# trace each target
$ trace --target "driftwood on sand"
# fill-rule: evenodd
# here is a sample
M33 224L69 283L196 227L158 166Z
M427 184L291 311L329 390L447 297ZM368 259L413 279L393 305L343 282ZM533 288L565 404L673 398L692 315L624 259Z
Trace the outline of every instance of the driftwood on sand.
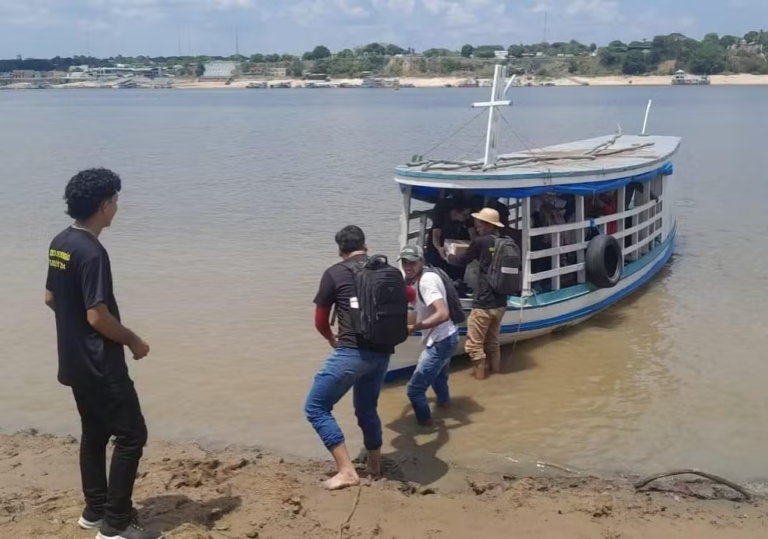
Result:
M679 469L649 476L635 483L633 487L637 490L641 489L652 482L662 478L680 475L685 475L689 474L703 477L717 483L727 486L742 495L745 499L749 500L753 497L747 490L739 485L721 477L709 473L694 469Z
M344 532L348 527L354 515L359 503L362 490L364 484L361 483L358 488L353 504L351 511L346 519L340 523L338 534L338 538L341 539L343 538Z

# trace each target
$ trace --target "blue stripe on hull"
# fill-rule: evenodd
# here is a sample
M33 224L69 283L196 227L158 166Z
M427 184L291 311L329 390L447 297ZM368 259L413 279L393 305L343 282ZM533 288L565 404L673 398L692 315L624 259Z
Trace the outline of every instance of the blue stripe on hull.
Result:
M666 250L645 275L633 284L611 296L595 304L548 319L520 324L505 324L501 326L501 334L521 333L549 328L553 329L575 320L593 315L619 301L649 282L669 260L674 251L676 240L676 230L672 231ZM385 380L390 381L408 374L414 370L415 365L388 372ZM460 327L460 335L465 336L467 332L466 327Z

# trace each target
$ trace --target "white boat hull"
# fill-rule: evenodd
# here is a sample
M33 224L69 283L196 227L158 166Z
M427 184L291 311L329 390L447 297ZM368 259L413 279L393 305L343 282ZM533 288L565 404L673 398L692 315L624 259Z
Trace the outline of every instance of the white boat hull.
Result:
M533 298L523 307L521 320L521 309L512 300L502 321L500 341L503 345L534 338L581 323L633 293L653 278L668 261L674 251L675 243L675 232L674 227L667 240L656 247L640 259L625 267L624 276L614 288L596 288L589 285L581 285L546 294L549 298L540 302L537 298ZM411 336L406 342L398 346L390 362L388 378L402 376L413 370L423 349L420 336ZM466 327L460 328L462 338L457 355L464 354Z

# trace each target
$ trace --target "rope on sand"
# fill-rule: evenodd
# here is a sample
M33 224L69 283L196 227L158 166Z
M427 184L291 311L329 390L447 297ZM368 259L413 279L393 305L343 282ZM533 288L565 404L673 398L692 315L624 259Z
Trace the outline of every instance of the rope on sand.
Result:
M349 524L354 515L359 503L363 486L362 482L358 488L354 501L352 509L345 521L342 522L339 526L338 539L343 539L343 535L345 530L349 528Z
M638 490L644 487L650 483L656 480L667 477L690 474L700 476L720 484L727 486L742 495L745 499L749 500L753 497L748 491L739 485L721 477L698 470L694 469L682 469L662 473L650 476L643 479L634 484L634 488Z

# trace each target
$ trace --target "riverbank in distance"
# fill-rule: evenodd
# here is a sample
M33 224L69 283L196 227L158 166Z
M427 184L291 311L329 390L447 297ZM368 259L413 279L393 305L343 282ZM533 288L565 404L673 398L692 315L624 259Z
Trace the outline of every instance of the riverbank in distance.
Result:
M523 77L519 79L522 85L545 86L671 86L671 76L603 76L601 77L571 77L549 78ZM430 88L441 88L450 87L454 88L473 87L472 80L465 77L445 77L415 78L403 77L398 79L401 87ZM710 77L711 85L724 86L743 86L752 85L759 86L768 85L768 75L735 74L737 75L716 75ZM175 84L176 88L193 89L219 89L244 88L254 82L262 82L255 80L243 79L227 84L223 81L188 81ZM337 86L357 87L362 85L363 79L333 79L330 84ZM311 82L298 80L286 81L266 81L268 85L284 82L291 82L293 87L300 87L311 86Z
M300 460L250 449L205 450L195 445L155 442L149 444L139 471L134 500L143 524L165 530L169 539L259 538L263 539L418 538L464 539L472 537L507 539L511 533L521 539L601 538L608 539L639 539L645 537L674 537L678 539L744 539L764 536L768 527L768 505L762 496L746 501L733 491L706 481L660 480L655 491L636 491L628 478L604 479L561 468L530 474L512 468L508 473L474 471L451 466L438 481L428 480L430 459L418 451L385 455L385 478L345 491L332 493L322 490L319 482L332 472L332 463ZM80 531L75 524L82 509L78 467L78 441L73 437L55 437L29 431L0 437L0 538L53 537L60 539L85 539L94 533Z
M252 88L256 89L265 88L295 89L300 88L333 88L342 89L363 87L363 79L333 79L329 81L310 81L295 79L272 80L243 78L234 81L186 79L168 79L161 84L155 84L149 79L138 87L145 88L189 89L223 90ZM540 78L529 76L519 77L520 86L546 87L557 86L571 87L579 86L616 87L647 86L671 86L671 77L665 75L633 76L617 76ZM404 77L399 79L391 78L379 78L383 89L404 88L471 88L481 86L490 86L490 80L461 77L422 77L414 78ZM768 75L733 74L735 75L714 75L709 78L711 86L768 86ZM107 82L95 81L85 81L48 86L44 89L120 89L121 80ZM0 86L0 90L39 89L39 85L28 83L17 83L4 86Z

